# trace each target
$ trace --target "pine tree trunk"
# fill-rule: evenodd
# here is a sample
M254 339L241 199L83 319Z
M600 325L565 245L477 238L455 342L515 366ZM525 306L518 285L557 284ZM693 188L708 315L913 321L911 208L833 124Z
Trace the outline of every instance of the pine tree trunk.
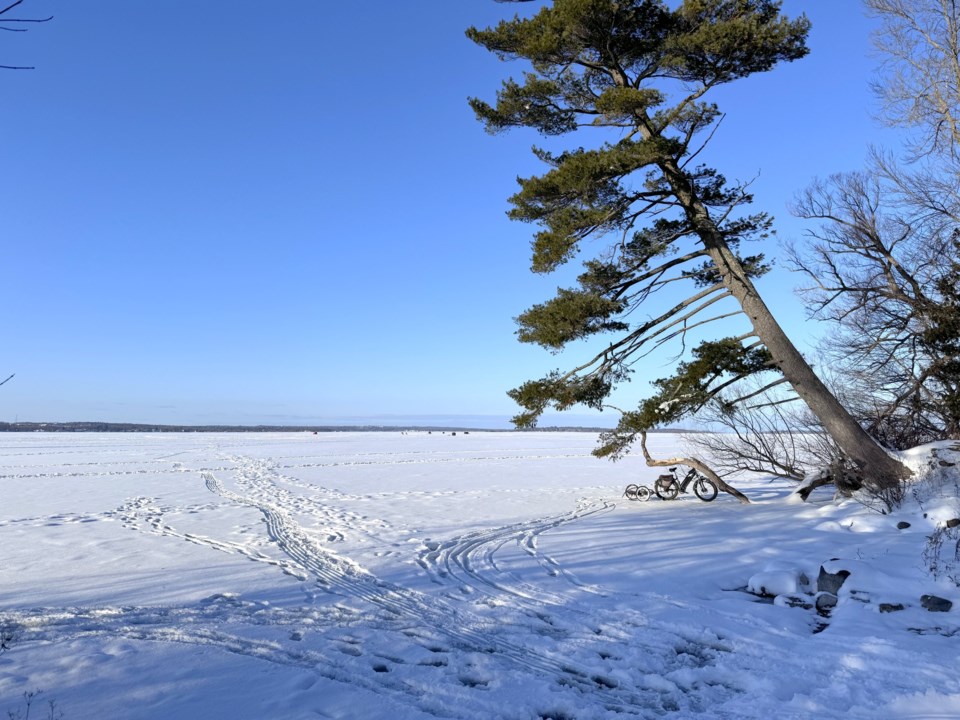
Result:
M751 322L756 335L772 355L774 362L798 395L807 405L842 451L854 462L861 472L867 487L877 490L893 487L901 480L912 475L911 471L890 455L873 440L837 400L816 374L782 329L762 299L733 251L729 247L707 209L697 198L687 177L674 161L670 160L660 165L706 249L722 276L722 281L739 303Z

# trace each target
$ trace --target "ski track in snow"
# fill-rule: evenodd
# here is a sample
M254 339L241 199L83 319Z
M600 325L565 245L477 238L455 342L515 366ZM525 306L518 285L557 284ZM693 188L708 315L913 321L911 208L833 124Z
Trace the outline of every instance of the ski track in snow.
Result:
M537 676L565 692L590 696L590 704L612 713L654 718L678 710L671 673L703 675L695 684L686 679L690 709L743 692L731 681L719 680L709 670L719 654L729 649L721 639L675 628L640 634L645 622L640 613L626 620L613 611L578 607L576 593L603 598L602 590L582 583L537 547L539 538L548 530L614 509L613 502L583 499L568 513L470 533L444 541L429 541L414 560L434 583L458 586L461 593L431 596L381 580L333 548L348 533L373 535L388 524L338 507L337 503L357 498L282 474L281 470L350 465L535 459L539 457L389 459L367 462L279 464L236 454L222 457L224 465L200 470L200 478L217 502L169 508L146 496L132 497L115 510L97 514L23 518L9 523L45 524L118 520L129 529L184 541L265 564L305 582L308 606L289 609L275 608L226 595L211 596L197 607L157 608L38 609L0 613L0 621L18 628L23 640L49 642L104 636L208 646L277 664L303 668L328 679L391 695L429 713L451 718L451 707L462 707L457 717L480 718L500 711L494 700L481 699L488 683L472 666L451 658L474 654ZM250 507L261 514L267 535L258 546L177 530L165 518L172 513L199 513L232 505ZM549 587L500 569L496 554L511 543L536 566ZM244 628L260 626L295 634L318 633L326 640L317 646L298 646L293 635L270 640L243 637ZM17 478L188 472L180 462L156 469L25 474ZM410 664L435 668L438 675L428 700L423 697L422 679L410 682L399 669ZM624 657L631 657L633 682L627 682L615 671ZM467 687L479 698L467 708L454 698ZM372 628L388 640L363 639ZM306 529L296 518L307 517L317 529ZM219 477L229 475L237 490L230 490ZM283 486L295 487L310 494L295 493ZM330 598L347 598L346 606Z
M549 577L560 577L572 585L585 591L603 595L601 590L580 582L551 557L538 551L538 538L546 531L593 515L611 511L616 505L606 500L582 500L574 511L565 514L498 528L477 531L445 541L426 541L425 546L418 554L417 562L438 585L457 581L463 593L471 593L478 588L491 596L512 595L528 603L560 605L568 604L569 598L523 580L514 574L502 571L496 561L496 553L508 544L513 543L538 563Z

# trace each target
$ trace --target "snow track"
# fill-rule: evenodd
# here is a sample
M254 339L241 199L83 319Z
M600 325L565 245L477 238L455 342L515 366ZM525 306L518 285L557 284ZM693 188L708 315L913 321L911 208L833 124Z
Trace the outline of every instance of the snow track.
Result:
M497 653L501 656L544 671L554 673L566 671L562 665L542 658L529 657L521 646L491 647L489 634L472 630L459 613L447 607L439 608L426 596L381 581L355 564L322 547L308 535L286 511L262 499L252 500L225 489L220 481L207 472L203 478L209 490L219 496L257 509L263 514L269 536L294 563L312 576L328 591L369 602L398 617L422 622L459 647ZM249 484L253 479L249 474L243 477Z
M717 635L682 626L651 629L649 620L634 606L625 616L625 599L580 579L542 548L550 531L570 528L613 512L615 504L598 496L582 497L571 510L434 540L375 515L376 507L393 509L400 501L430 505L441 499L460 509L465 495L483 498L480 486L354 490L335 472L352 474L366 466L446 466L453 463L548 461L587 457L585 452L544 452L533 447L507 453L381 453L328 462L292 453L278 460L211 446L181 450L168 446L139 462L122 454L100 463L79 458L61 466L7 465L2 480L124 483L138 491L104 511L0 518L0 529L20 532L42 527L93 524L109 534L111 524L138 533L154 554L176 556L176 542L194 545L186 571L201 570L203 549L259 563L258 583L278 572L292 577L276 583L280 606L223 590L179 605L103 604L91 608L31 607L0 609L0 626L14 629L20 647L104 643L117 639L209 649L313 675L343 687L356 687L422 714L471 720L505 714L495 689L514 682L525 704L517 716L599 718L615 716L657 718L671 712L693 711L740 694L744 690L713 667L730 646ZM390 555L406 562L415 582L385 580L357 561L357 551L385 546L398 547ZM562 500L551 497L554 511L563 507ZM572 716L564 707L581 708Z
M496 561L496 554L506 546L513 544L538 562L548 577L558 577L583 590L602 594L599 589L581 583L550 556L538 551L538 538L546 531L597 514L608 512L615 507L613 503L603 500L584 500L574 512L489 530L482 530L441 542L431 541L419 552L417 562L437 583L458 582L463 590L468 593L478 588L494 596L509 594L527 601L546 602L557 605L566 604L570 598L552 592L542 585L534 585L519 578L516 574L502 572Z
M241 555L251 560L264 563L280 568L285 573L302 579L306 578L297 565L284 559L275 559L257 550L239 543L215 539L197 534L178 531L164 520L165 511L152 498L138 497L128 501L111 514L121 521L125 527L179 539L198 545L227 553ZM202 510L204 506L185 508L186 512L196 512Z
M449 646L461 651L486 653L527 671L534 670L554 678L559 685L596 696L617 712L640 715L652 709L661 709L660 694L641 687L630 687L608 676L605 667L582 667L560 648L565 642L581 651L584 646L598 648L591 653L597 658L610 657L610 644L620 644L601 623L584 623L586 612L563 608L563 597L512 577L504 581L492 557L499 548L513 540L529 554L537 557L536 538L548 529L612 509L612 503L583 501L572 513L491 531L476 533L438 546L434 563L421 557L421 565L436 575L442 575L435 568L442 565L448 573L484 589L486 595L499 604L498 622L446 601L382 581L347 558L341 557L302 528L283 504L291 496L277 486L265 464L237 457L230 459L238 465L237 484L251 491L250 496L231 491L212 473L202 474L208 490L222 498L257 509L263 516L269 537L294 565L329 592L364 601L395 617L397 624L422 626ZM659 657L658 665L688 668L691 655L677 651L690 643L678 635L664 647L648 647L648 655ZM531 631L528 626L532 620L536 636L551 636L559 645L557 653L542 653L513 638ZM580 587L554 560L541 556L537 560L548 569L547 576L559 576ZM566 615L559 624L549 614L529 611L529 606L540 606L547 602ZM713 659L712 651L702 658L705 665ZM514 616L501 625L504 615Z

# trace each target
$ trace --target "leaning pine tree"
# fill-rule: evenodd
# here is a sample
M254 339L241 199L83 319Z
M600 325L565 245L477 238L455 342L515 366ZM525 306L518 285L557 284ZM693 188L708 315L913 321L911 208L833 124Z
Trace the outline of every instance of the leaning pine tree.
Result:
M533 151L550 168L542 175L519 180L520 191L511 198L510 218L541 225L533 242L532 270L547 274L572 258L585 238L611 237L609 247L585 263L577 288L559 290L557 296L519 316L519 338L557 351L571 342L602 333L617 334L594 358L574 369L526 383L509 394L524 409L513 421L519 426L532 426L547 407L564 410L578 403L601 409L615 387L629 376L631 364L652 348L729 314L716 310L715 303L732 296L751 327L744 334L699 344L672 377L655 381L656 393L635 410L624 412L616 429L603 435L595 454L617 458L639 437L648 464L665 464L650 458L644 442L647 431L692 414L723 391L728 395L740 380L767 372L789 385L805 401L870 489L884 491L910 472L872 440L831 394L779 326L752 283L767 267L761 254L745 256L738 251L743 240L767 238L772 220L766 213L744 214L739 211L752 200L744 185L729 185L719 171L694 163L721 116L716 105L703 101L712 88L805 56L808 20L784 18L775 0L685 0L674 10L661 0L556 0L531 17L509 20L487 29L469 28L467 37L506 60L528 60L532 71L504 82L494 105L472 98L471 107L492 134L514 127L531 127L548 136L580 135L592 129L607 129L613 138L593 148L576 147L562 152ZM690 283L691 295L648 320L630 322L637 307L659 290L678 281ZM683 460L706 470L695 459Z

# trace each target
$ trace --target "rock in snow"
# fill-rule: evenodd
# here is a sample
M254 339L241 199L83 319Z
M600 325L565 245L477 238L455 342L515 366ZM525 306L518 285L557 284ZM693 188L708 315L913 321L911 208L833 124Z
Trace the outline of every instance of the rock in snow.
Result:
M836 596L850 574L849 570L840 570L835 573L830 573L821 565L817 581L817 592L828 593Z
M949 612L952 607L952 601L933 595L926 594L921 597L921 606L931 612Z

